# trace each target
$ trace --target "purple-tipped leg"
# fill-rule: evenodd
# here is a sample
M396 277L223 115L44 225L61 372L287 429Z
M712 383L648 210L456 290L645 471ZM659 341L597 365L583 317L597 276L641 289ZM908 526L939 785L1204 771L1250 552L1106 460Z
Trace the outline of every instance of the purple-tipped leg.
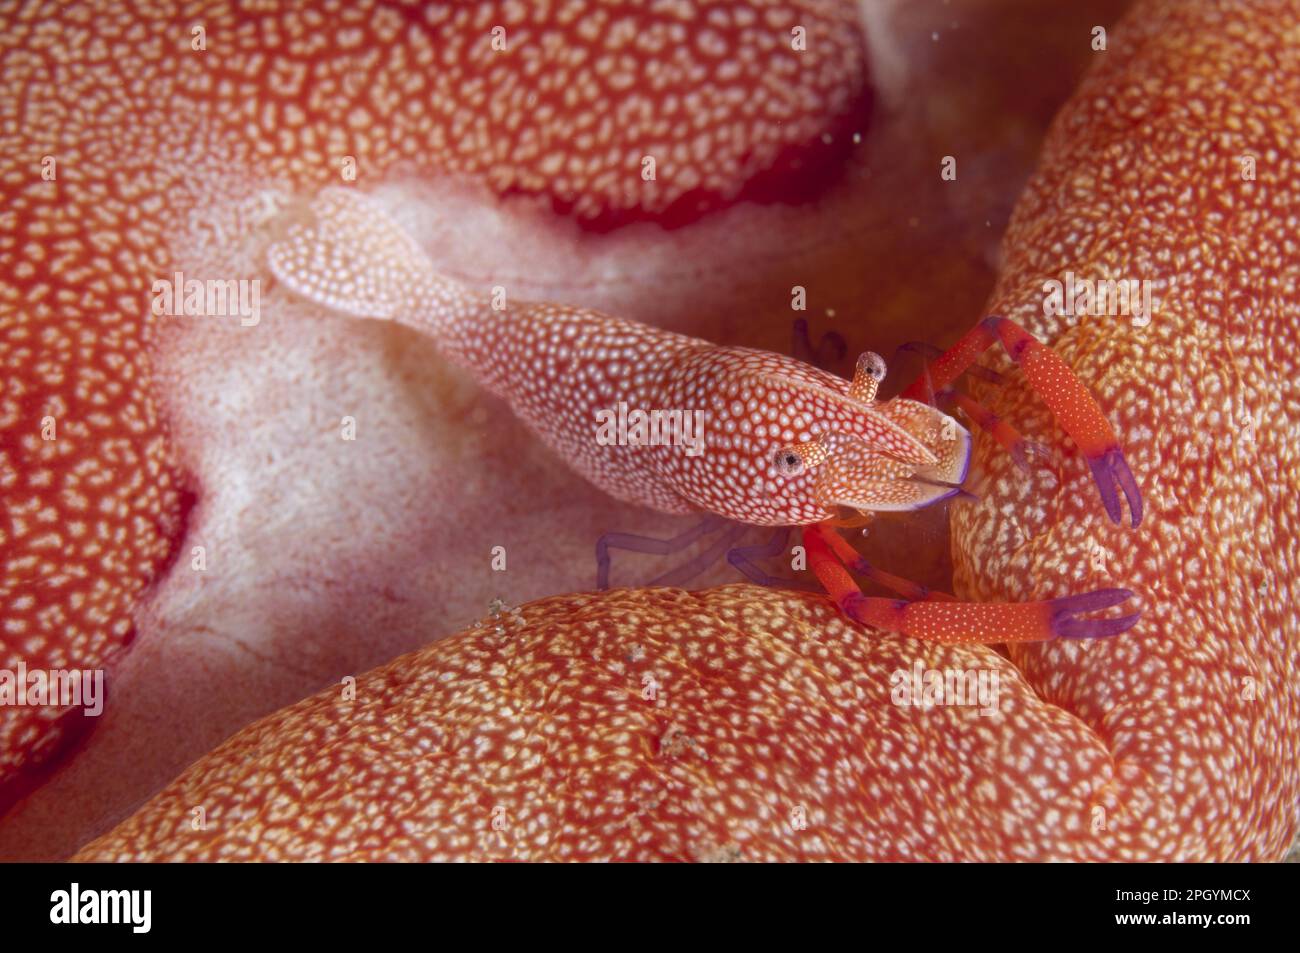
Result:
M1116 486L1121 490L1128 502L1131 515L1131 526L1136 527L1140 524L1143 514L1143 503L1137 483L1120 449L1116 447L1106 451L1098 458L1089 458L1089 464L1107 513L1111 520L1117 524L1122 523L1122 509Z
M1073 639L1104 638L1120 634L1131 628L1140 618L1141 612L1115 618L1091 619L1077 619L1078 615L1107 609L1122 604L1134 596L1131 590L1114 588L1051 600L1050 628L1055 637Z

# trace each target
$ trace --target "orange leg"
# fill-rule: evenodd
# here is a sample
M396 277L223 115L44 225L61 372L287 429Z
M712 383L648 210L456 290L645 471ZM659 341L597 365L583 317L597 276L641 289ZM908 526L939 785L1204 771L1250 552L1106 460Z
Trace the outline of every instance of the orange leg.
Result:
M831 520L810 528L816 531L823 546L828 547L835 557L833 561L838 569L840 563L852 570L903 596L910 601L931 599L939 601L955 601L955 597L945 592L934 591L903 578L880 570L872 566L842 537L831 527L838 525ZM810 531L805 529L804 537L807 544ZM812 562L816 574L816 560ZM844 572L844 578L848 578L848 574Z
M1142 520L1142 501L1138 486L1124 458L1114 431L1090 392L1060 357L1013 321L999 316L991 316L982 321L930 365L928 373L910 386L902 396L924 401L930 388L939 391L946 389L989 348L999 341L1013 360L1022 368L1030 384L1042 397L1061 425L1085 454L1109 516L1116 524L1122 520L1122 509L1117 490L1122 491L1128 502L1132 525L1136 527Z
M1031 454L1044 459L1050 459L1050 451L1041 444L1025 439L1015 427L964 393L951 388L936 395L942 401L950 402L960 408L970 420L994 437L1008 452L1018 467L1026 472L1030 470L1029 459Z
M845 568L860 561L855 550L830 527L820 523L804 528L803 539L810 567L844 614L860 624L944 644L987 644L1038 641L1060 638L1097 638L1116 635L1132 627L1139 619L1138 613L1116 618L1084 619L1078 616L1116 606L1133 597L1130 590L1108 589L1080 595L1027 603L978 603L951 601L934 597L918 600L866 597Z

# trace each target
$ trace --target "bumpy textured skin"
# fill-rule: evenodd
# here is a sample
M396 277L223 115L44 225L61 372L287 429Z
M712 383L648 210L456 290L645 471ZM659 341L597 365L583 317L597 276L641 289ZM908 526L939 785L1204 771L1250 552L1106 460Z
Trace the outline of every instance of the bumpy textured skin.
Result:
M999 448L985 440L986 503L956 511L958 582L969 593L1024 598L1077 585L1080 578L1121 579L1147 595L1144 624L1115 641L1012 650L1028 681L1022 684L998 653L866 636L813 597L735 587L687 595L665 590L564 597L524 608L522 624L459 636L366 679L383 697L365 700L376 748L411 766L407 773L355 748L367 737L331 691L253 727L195 766L136 817L85 850L85 858L264 856L848 857L957 859L1279 859L1296 831L1297 626L1289 592L1295 568L1294 390L1285 343L1296 337L1295 224L1300 66L1293 37L1300 13L1294 4L1144 3L1110 39L1110 52L1060 119L1006 244L1007 264L994 304L1054 344L1099 394L1122 435L1151 510L1140 534L1102 519L1083 459L1064 455L1055 476L1022 477ZM1137 330L1120 319L1045 320L1040 312L1044 279L1101 267L1172 281L1150 326ZM918 659L927 667L989 668L1004 673L1004 711L986 721L968 708L903 709L887 701L888 675ZM1041 401L1013 384L988 401L1035 437L1055 436ZM459 756L481 731L483 749L519 754L490 775ZM663 707L640 708L638 663L661 671ZM444 673L464 691L394 689ZM381 717L395 697L412 710L409 733ZM1239 153L1259 153L1259 180L1239 181ZM1236 410L1258 416L1249 452ZM810 823L798 836L783 824L800 805ZM380 820L361 814L398 784ZM207 805L208 830L189 829L193 806ZM347 770L318 775L318 753ZM443 772L415 795L416 772ZM505 807L506 830L491 830L493 807ZM428 705L452 705L441 718L426 715ZM592 659L574 681L574 658Z
M736 585L702 591L626 590L545 599L399 659L358 679L353 701L333 687L249 726L193 766L122 825L83 848L75 860L857 860L1034 859L1103 856L1105 843L1091 832L1096 810L1114 802L1105 740L1080 720L1034 694L1007 660L986 649L935 646L896 636L867 634L819 596ZM917 663L930 670L982 668L999 676L1000 708L981 715L979 706L914 707L892 703L893 685ZM203 829L195 829L195 808L204 809Z
M1102 401L1141 485L1149 514L1138 532L1099 519L1082 458L1063 458L1057 471L1026 479L996 446L979 443L976 470L986 472L985 503L953 511L958 591L969 597L1026 599L1086 583L1124 585L1140 593L1145 618L1131 633L1096 645L1013 646L1010 654L1042 697L1077 715L1105 740L1113 760L1110 790L1121 805L1107 836L1109 852L1125 857L1270 859L1280 857L1297 831L1300 621L1294 588L1300 553L1296 488L1300 486L1294 444L1300 417L1293 353L1300 327L1300 45L1300 5L1293 2L1143 3L1131 14L1049 135L1041 166L1015 213L990 311L1005 314L1051 343ZM1125 317L1044 318L1043 281L1077 275L1155 280L1156 313L1148 327L1136 327ZM985 393L994 409L1037 439L1056 439L1040 401L1015 382L1001 394ZM1242 156L1257 156L1255 181L1242 180Z
M875 389L858 393L850 382L790 357L748 348L725 347L588 309L495 299L435 273L421 249L379 205L352 191L329 188L310 204L309 223L296 223L267 251L271 271L279 280L314 303L359 316L393 320L430 337L446 356L471 370L478 381L509 401L515 413L580 474L615 497L675 514L703 509L742 522L760 525L802 525L828 519L840 504L871 510L918 508L954 492L933 481L959 482L966 473L970 452L969 432L940 411L913 400L874 401ZM623 412L688 415L668 430L638 444L607 419L603 436L599 420ZM823 460L794 475L779 473L774 460L779 449L820 440ZM912 482L913 474L932 482Z
M5 4L0 15L0 407L0 573L1 665L100 667L132 641L134 611L177 554L191 500L204 495L177 470L150 388L147 323L151 282L170 275L177 250L202 247L237 275L246 259L227 237L254 231L282 198L338 181L344 156L357 158L357 182L376 182L393 173L477 175L501 194L532 194L594 226L646 219L675 224L763 188L779 194L828 155L822 137L844 143L837 126L866 96L861 36L851 4L676 3L643 12L641 4L541 3L417 4L384 3L188 4ZM57 711L6 707L0 713L0 786L48 756L69 734L50 723ZM789 41L796 24L806 28L809 48L796 56ZM505 27L506 51L491 50L492 26ZM206 52L191 49L195 25L205 27ZM44 417L55 417L57 440L41 439ZM657 159L654 180L641 177L644 154ZM42 179L44 156L55 159L56 180Z
M1007 246L1008 272L995 304L1055 345L1106 401L1152 506L1143 538L1101 520L1082 460L1064 459L1060 487L1015 475L991 447L987 504L957 519L960 582L967 591L1023 597L1089 575L1092 539L1106 543L1105 577L1147 587L1155 620L1117 642L1016 653L1043 699L1026 697L1019 717L982 724L970 709L942 708L921 714L881 702L847 757L865 751L874 783L853 791L854 810L879 817L861 855L963 857L1275 858L1295 829L1296 635L1290 588L1295 569L1293 433L1296 427L1287 343L1295 338L1295 253L1286 244L1295 220L1296 75L1294 3L1140 4L1125 29L1114 31L1099 72L1061 120ZM277 785L290 756L297 772L316 752L272 737L251 748L258 726L239 739L239 755L262 750L266 759L237 761L227 750L199 764L171 791L96 847L93 856L172 856L225 839L232 857L241 849L353 856L385 854L388 844L327 810L364 788L367 809L401 783L377 758L308 789L327 811L296 827L302 789ZM864 637L819 600L742 588L682 597L670 593L610 594L630 602L593 613L593 597L563 597L547 630L644 628L657 640L659 623L677 654L713 649L698 625L729 606L749 638L732 646L774 654L783 678L767 701L810 698L805 646L781 656L773 640L818 632L849 634L848 652L897 645L902 664L1002 667L995 653ZM1042 278L1101 255L1120 255L1139 275L1182 277L1183 290L1144 332L1091 318L1058 336L1062 323L1038 317ZM428 769L420 738L442 738L440 725L422 718L417 732L395 731L373 710L374 738L403 755L416 745L415 768ZM1031 433L1052 436L1040 402L1013 390L995 404ZM245 817L243 826L191 831L193 802L176 796L181 784L212 792L207 816ZM695 837L683 856L736 857L730 830L684 825ZM534 640L510 694L547 684L531 674L549 663L562 681L572 659L549 656ZM774 744L794 757L800 708L755 741L756 755L772 761ZM1259 151L1260 181L1241 185L1231 179L1237 145ZM1228 395L1241 398L1254 419L1254 456L1226 436L1243 428ZM827 667L826 694L845 693L864 659ZM588 735L569 735L555 757L586 765ZM670 735L665 747L679 757L710 744L682 725L690 741ZM385 800L393 813L440 792L434 787ZM809 751L837 744L834 718L824 718ZM775 777L749 759L743 789ZM814 763L782 775L800 795ZM393 682L415 677L420 666L405 660L401 670L381 669ZM328 724L312 699L301 731ZM513 718L468 691L475 712ZM1257 677L1262 692L1247 701L1240 676ZM567 800L554 811L583 818L583 802ZM582 727L600 731L603 697ZM464 636L442 651L472 656ZM744 829L745 800L730 809ZM487 660L470 658L462 665L486 671ZM273 827L280 838L256 838L262 827ZM699 705L718 697L712 680ZM1255 329L1233 326L1253 312ZM868 687L877 694L887 661ZM1106 827L1094 831L1100 805ZM683 829L672 816L660 828Z
M992 650L933 646L862 634L813 598L744 588L566 597L526 607L520 627L467 633L374 675L373 732L348 732L358 715L325 693L248 730L199 763L137 816L87 849L84 857L425 857L781 857L1143 859L1279 859L1296 832L1296 617L1290 587L1296 569L1293 383L1285 343L1295 338L1296 108L1300 93L1295 4L1141 4L1058 123L1009 236L996 307L1053 343L1099 395L1122 436L1152 512L1140 534L1101 519L1082 458L1062 455L1056 474L1024 478L992 441L982 441L986 502L956 511L958 581L965 593L1022 598L1092 580L1120 579L1144 592L1148 618L1126 636L1092 644L1012 647L1026 684ZM1040 284L1068 267L1167 280L1153 324L1138 330L1118 319L1044 320ZM888 674L915 661L1006 672L1010 708L985 721L969 709L912 710L887 702ZM988 401L1035 437L1055 436L1041 402L1014 384ZM482 735L484 749L517 755L489 773L453 754ZM640 700L637 663L663 673L663 710ZM446 672L456 692L386 688ZM378 721L397 697L421 713L397 725ZM379 794L402 784L379 821L363 814ZM1239 179L1239 154L1260 155L1256 183ZM800 836L782 826L795 806L814 819ZM1257 416L1253 447L1244 446L1238 408ZM206 803L208 831L190 831L190 809ZM357 752L377 731L388 759ZM506 810L507 831L491 830L491 810ZM573 677L573 658L592 659Z

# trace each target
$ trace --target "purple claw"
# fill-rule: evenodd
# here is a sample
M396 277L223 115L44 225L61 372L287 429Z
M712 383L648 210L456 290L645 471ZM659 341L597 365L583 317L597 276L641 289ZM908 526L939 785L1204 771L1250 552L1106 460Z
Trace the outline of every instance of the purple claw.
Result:
M1142 520L1143 506L1140 491L1120 449L1118 447L1105 451L1099 458L1089 458L1089 464L1106 510L1111 520L1117 524L1122 522L1122 509L1116 489L1116 484L1122 490L1128 502L1131 514L1131 525L1136 528Z
M815 366L828 371L838 362L843 359L847 351L847 344L842 335L833 331L828 331L823 334L815 350Z
M793 357L810 365L815 359L814 353L809 334L808 322L802 318L798 318L793 322L791 352Z
M1095 591L1074 596L1062 597L1051 601L1051 631L1055 637L1074 639L1110 637L1127 631L1140 620L1141 612L1116 618L1092 619L1080 619L1075 616L1117 606L1134 596L1131 590L1114 588Z
M834 331L824 332L816 346L812 344L807 319L799 318L793 322L792 334L791 353L796 359L830 372L838 362L842 360L847 351L847 344L842 335Z

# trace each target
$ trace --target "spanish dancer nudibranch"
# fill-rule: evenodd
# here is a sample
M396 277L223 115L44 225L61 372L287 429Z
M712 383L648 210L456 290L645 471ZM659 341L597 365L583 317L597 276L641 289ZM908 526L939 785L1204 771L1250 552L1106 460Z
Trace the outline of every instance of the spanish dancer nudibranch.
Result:
M420 376L434 350L273 289L254 333L160 325L151 350L143 288L176 267L266 278L267 223L337 183L340 156L362 159L361 191L452 169L581 219L615 243L629 221L706 224L770 170L779 178L853 125L868 92L859 11L846 3L751 15L746 3L717 31L741 65L739 78L693 43L682 61L724 129L724 174L676 192L592 163L551 159L588 132L575 116L654 117L659 100L636 103L637 84L597 90L565 59L572 96L514 131L524 159L492 151L492 109L458 117L454 104L491 88L527 92L526 76L562 65L477 57L498 22L523 46L555 11L536 3L537 23L518 23L490 4L351 6L330 22L311 6L207 17L208 51L193 55L191 25L152 10L63 8L58 32L39 29L35 8L6 7L0 43L8 147L0 150L0 355L7 383L0 412L5 661L108 666L114 682L106 715L83 748L44 712L0 710L0 854L62 857L96 834L79 859L434 859L1275 860L1297 834L1300 622L1294 610L1299 480L1290 449L1300 425L1289 351L1300 325L1294 224L1300 212L1300 9L1281 0L1138 0L1057 119L1007 233L989 307L1047 343L1092 391L1122 440L1146 512L1139 530L1100 517L1128 495L1117 481L1099 509L1085 445L1027 478L1005 447L974 432L969 499L952 505L954 591L963 598L1029 604L1063 593L1131 587L1143 608L1141 623L1117 638L1012 644L1007 652L867 631L819 595L737 584L692 592L663 588L547 596L359 675L355 705L332 687L222 737L282 702L287 671L299 689L383 662L444 632L450 595L429 618L404 614L422 587L393 577L392 566L428 562L428 539L455 547L422 588L449 593L503 516L554 506L524 427L502 432L503 452L462 436L441 444L407 420L478 413L483 397L450 375ZM1112 316L1043 314L1044 285L1069 273L1153 281L1158 305L1148 325ZM361 421L398 420L397 439L365 445L390 476L385 493L336 435L340 399L375 364L400 396ZM1005 368L999 389L973 384L972 395L1031 442L1061 446L1061 431L1020 372ZM901 702L892 688L947 669L997 676L1001 698L983 708ZM761 24L813 28L821 68L761 81L772 58ZM446 513L429 501L486 485L510 467L537 496ZM593 58L621 36L605 14L582 35ZM240 376L268 379L272 406L247 400ZM423 484L403 456L432 443ZM728 122L741 99L775 113ZM192 570L195 545L218 557L205 574ZM781 437L806 467L821 451ZM704 4L680 3L683 25L701 22ZM192 829L192 805L208 805L208 828ZM58 180L41 179L42 156L57 160ZM488 248L456 221L472 256ZM59 440L40 440L43 418L55 418ZM576 510L556 509L557 540Z

